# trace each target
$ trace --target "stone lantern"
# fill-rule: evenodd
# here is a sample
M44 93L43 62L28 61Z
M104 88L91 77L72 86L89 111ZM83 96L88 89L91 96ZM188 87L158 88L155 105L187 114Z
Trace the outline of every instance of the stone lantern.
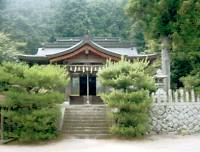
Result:
M163 102L167 101L167 94L165 90L164 89L164 79L168 78L166 77L168 76L164 75L161 69L158 69L155 76L154 76L156 83L156 85L158 88L155 94L156 101L159 102Z
M162 70L160 69L158 69L155 76L154 77L156 82L156 86L159 88L163 88L164 90L164 79L168 77L167 76L163 74Z

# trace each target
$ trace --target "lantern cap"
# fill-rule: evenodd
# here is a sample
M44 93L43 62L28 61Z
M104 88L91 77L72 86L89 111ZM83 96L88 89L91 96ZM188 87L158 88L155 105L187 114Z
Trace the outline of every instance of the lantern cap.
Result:
M167 77L168 76L162 73L164 72L160 69L159 68L156 72L156 75L153 77L159 79L163 79Z

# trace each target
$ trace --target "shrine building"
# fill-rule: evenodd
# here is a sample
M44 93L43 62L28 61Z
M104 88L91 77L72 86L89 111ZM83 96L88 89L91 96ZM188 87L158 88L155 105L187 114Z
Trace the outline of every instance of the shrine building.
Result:
M44 43L40 49L39 47L37 54L33 55L18 55L18 59L21 61L24 61L31 65L36 64L56 64L65 65L67 69L70 76L70 82L66 90L67 95L69 98L70 104L101 104L103 103L101 99L98 95L98 92L101 92L104 88L100 85L96 76L98 70L102 68L105 64L107 60L115 62L119 61L123 57L130 60L141 59L146 59L151 62L156 59L156 54L139 54L137 50L134 46L129 43L123 42L120 38L116 37L91 37L87 35L82 37L61 38L57 38L56 41L49 43Z

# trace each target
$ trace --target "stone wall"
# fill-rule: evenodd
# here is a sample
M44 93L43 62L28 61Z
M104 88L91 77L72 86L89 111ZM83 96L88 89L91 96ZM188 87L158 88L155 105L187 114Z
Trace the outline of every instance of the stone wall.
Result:
M153 103L153 104L150 111L151 121L150 120L151 126L152 134L170 134L168 133L177 134L189 134L200 133L200 102L166 102L162 103Z

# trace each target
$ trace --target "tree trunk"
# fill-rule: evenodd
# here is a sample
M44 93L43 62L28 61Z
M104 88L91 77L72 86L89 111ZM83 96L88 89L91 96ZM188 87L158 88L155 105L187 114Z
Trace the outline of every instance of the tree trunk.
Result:
M170 48L169 45L169 41L168 37L164 37L161 39L162 51L162 55L161 53L162 59L162 70L163 74L164 74L168 77L164 79L164 88L166 92L167 90L167 93L170 88L170 78L171 74L170 69L170 57L169 52Z

